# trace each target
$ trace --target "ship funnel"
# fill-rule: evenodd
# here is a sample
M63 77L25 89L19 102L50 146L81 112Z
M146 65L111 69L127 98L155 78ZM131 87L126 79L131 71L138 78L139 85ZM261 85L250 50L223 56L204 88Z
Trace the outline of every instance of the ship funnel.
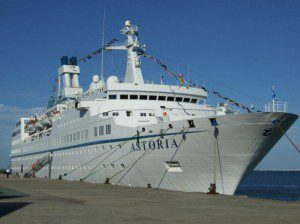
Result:
M61 58L61 65L68 65L69 64L68 57L69 56L64 56L62 57Z
M72 82L72 86L76 88L80 87L79 86L79 76L77 75L80 75L75 73L71 75L73 76L71 78ZM77 65L77 58L75 57L71 57L69 61L69 64L74 66Z
M61 92L62 96L70 98L76 97L77 94L83 92L83 90L79 85L79 78L80 70L78 65L77 64L77 58L72 56L69 60L67 56L63 56L61 59L61 66L58 70L59 76L64 78L63 79L63 87Z

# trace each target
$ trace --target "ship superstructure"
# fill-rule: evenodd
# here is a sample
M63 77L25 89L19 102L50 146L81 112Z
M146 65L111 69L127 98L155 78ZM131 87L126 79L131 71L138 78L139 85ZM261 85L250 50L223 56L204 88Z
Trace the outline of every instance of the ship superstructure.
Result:
M127 51L127 67L124 82L117 76L109 76L105 82L104 77L95 75L88 90L84 92L79 83L80 69L75 58L63 57L58 72L60 85L57 98L52 102L44 115L19 119L13 134L11 156L13 172L23 175L30 173L38 177L61 178L68 180L81 180L100 183L108 182L128 186L150 186L173 190L196 192L207 192L212 183L220 194L233 194L242 178L259 163L280 138L284 134L273 124L275 119L283 129L287 130L297 118L297 115L284 112L266 112L244 113L229 108L226 103L213 107L206 104L207 93L204 89L174 85L150 84L144 82L141 67L141 54L145 49L140 45L138 37L138 27L126 21L122 32L127 38L126 44L106 46L106 50L118 50Z

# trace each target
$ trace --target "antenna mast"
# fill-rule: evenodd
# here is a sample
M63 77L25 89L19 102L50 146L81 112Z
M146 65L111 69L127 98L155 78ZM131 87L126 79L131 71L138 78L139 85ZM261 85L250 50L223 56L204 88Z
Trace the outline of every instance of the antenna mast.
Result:
M104 34L105 36L104 30L105 26L106 12L106 0L105 0L104 11L103 17L102 32L102 45L101 60L101 80L104 80L104 48L103 50L104 46Z

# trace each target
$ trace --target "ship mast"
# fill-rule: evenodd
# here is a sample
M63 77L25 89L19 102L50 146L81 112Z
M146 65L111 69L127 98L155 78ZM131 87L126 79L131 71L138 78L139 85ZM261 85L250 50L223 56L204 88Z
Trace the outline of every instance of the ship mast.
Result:
M105 48L108 50L126 50L127 52L127 65L125 78L124 82L129 83L144 84L144 82L141 70L141 62L140 55L138 55L138 49L141 49L140 46L138 38L138 27L134 25L131 25L131 22L127 20L125 23L125 27L121 30L122 34L126 35L127 37L127 41L124 45L110 46Z
M104 30L106 14L106 0L105 1L104 12L103 17L102 32L102 49L104 48L104 36L105 32L104 34L105 31ZM104 81L104 50L102 50L101 54L101 80Z

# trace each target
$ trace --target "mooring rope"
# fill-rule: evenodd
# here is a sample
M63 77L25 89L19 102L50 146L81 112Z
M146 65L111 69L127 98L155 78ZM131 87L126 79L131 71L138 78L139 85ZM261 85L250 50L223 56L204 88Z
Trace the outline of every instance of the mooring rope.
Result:
M190 128L190 125L187 130L181 134L185 135L185 136L182 136L182 138L179 144L172 157L170 162L172 163L174 158L178 151L182 143L182 142L186 140L186 133L187 133ZM168 170L167 167L159 183L157 188L159 189L162 182Z
M218 135L215 134L214 137L215 135L215 140L217 148L217 151L219 163L220 173L222 187L223 195L224 193L224 189L223 176L222 171L221 160L219 146ZM216 126L215 128L215 130L216 128L218 133L219 131Z
M296 151L300 153L300 149L299 148L286 133L284 130L279 124L280 121L277 119L273 120L272 123L280 129L283 134L288 140L292 146L293 146Z
M85 179L99 172L109 166L110 165L106 165L104 166L98 170L97 170L94 172L92 173L91 171L89 175L85 177ZM113 161L110 163L114 163L122 159L133 152L134 151L129 151L129 152ZM152 140L156 138L157 137L154 137L152 138L145 142L153 141ZM167 128L169 129L165 129L168 130L172 128ZM162 137L160 136L158 139L159 139ZM167 132L166 130L165 134ZM122 172L124 170L123 168ZM109 179L111 179L110 177Z
M89 177L92 172L101 164L115 152L119 149L125 144L131 140L135 137L139 138L139 135L144 131L138 131L137 129L137 134L135 135L131 138L127 140L122 144L119 144L113 148L117 149L115 149L108 155L95 166L88 174L88 175L81 179L84 180Z
M131 140L135 138L138 134L135 134L135 135L128 139L122 142L116 146L99 155L84 163L79 166L78 166L72 170L64 174L64 176L66 176L77 170L81 167L84 166L89 163L97 159L98 158L99 158L103 155L109 152L117 147L117 148L124 145Z
M121 183L120 182L129 172L134 166L146 153L149 149L149 148L145 150L142 154L133 164L125 173L119 180L117 183ZM164 133L161 133L161 135L157 140L163 137L165 133L169 130L170 130L170 126Z

